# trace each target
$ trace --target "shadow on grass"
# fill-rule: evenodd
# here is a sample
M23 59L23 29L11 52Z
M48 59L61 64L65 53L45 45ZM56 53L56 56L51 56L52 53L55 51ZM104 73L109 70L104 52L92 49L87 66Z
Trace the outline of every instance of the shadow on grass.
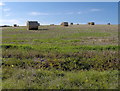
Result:
M32 30L30 31L39 31L50 30L48 29L34 29Z
M39 30L35 30L37 31L48 30L50 29L37 29Z

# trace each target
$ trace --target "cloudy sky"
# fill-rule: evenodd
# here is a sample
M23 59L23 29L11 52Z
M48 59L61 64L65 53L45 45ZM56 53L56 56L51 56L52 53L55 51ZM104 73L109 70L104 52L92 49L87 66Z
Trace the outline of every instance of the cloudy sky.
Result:
M37 21L41 24L43 25L46 24L59 24L64 21L68 21L69 22L85 24L90 21L96 22L98 24L106 24L109 22L113 24L117 24L118 22L118 3L116 2L55 2L35 2L8 2L4 3L0 3L0 8L2 12L1 11L0 17L2 17L2 19L0 19L0 25L12 25L16 23L20 25L25 25L28 20L32 21L36 20Z

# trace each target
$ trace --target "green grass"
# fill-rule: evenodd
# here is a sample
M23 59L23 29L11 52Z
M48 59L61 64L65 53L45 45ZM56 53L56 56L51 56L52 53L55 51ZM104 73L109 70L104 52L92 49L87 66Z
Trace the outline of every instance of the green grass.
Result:
M31 45L33 46L26 44L19 45L21 44L17 45L19 44L3 44L0 46L4 49L19 49L32 50L36 50L40 51L38 50L45 51L56 51L54 50L61 52L62 51L63 53L63 50L71 50L71 52L74 52L76 50L80 51L81 50L116 50L120 49L120 47L116 45L108 45L102 46L104 45L100 46L101 45L97 46L93 46L85 45L73 46L75 45L71 46L70 45L66 46L54 45L49 44L47 45L43 44L45 45L42 44L38 46L39 45L35 46L37 45Z
M8 71L7 69L2 69L7 73L2 73L6 75L3 76L3 88L6 89L15 89L13 88L22 89L56 89L94 89L114 89L118 88L118 72L117 70L111 71L112 70L107 71L103 71L101 72L92 70L86 71L80 71L74 72L76 71L66 72L58 70L52 70L30 69L20 69L12 68ZM12 75L9 75L10 74Z
M21 89L31 89L29 88L36 89L118 89L118 76L119 74L117 70L119 69L119 60L118 51L120 48L118 45L118 29L117 25L109 25L111 26L103 25L97 25L93 26L83 25L75 25L73 26L64 27L60 26L40 26L38 31L32 30L26 30L26 26L20 27L15 27L17 28L11 27L7 28L7 27L2 29L2 44L0 45L2 49L2 68L3 74L2 81L3 89L14 89L12 88Z

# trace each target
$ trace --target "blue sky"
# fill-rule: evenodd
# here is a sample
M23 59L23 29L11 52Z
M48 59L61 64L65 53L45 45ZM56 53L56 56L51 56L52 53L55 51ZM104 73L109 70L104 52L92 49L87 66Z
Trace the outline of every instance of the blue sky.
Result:
M20 25L25 25L26 23L26 21L30 20L32 21L37 20L41 25L52 24L59 24L64 21L76 23L85 24L90 21L93 21L97 23L95 24L106 24L109 22L113 24L117 24L118 22L118 3L116 2L80 2L44 2L45 3L41 2L7 2L5 3L1 3L0 6L2 10L2 19L0 25L6 25L4 24L10 25L14 25L12 24L16 23Z

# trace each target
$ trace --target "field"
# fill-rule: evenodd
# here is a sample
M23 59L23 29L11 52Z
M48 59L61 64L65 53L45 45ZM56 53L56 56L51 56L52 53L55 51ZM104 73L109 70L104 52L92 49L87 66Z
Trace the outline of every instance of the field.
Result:
M66 27L61 26L57 25L53 26L45 25L47 26L39 26L39 30L26 30L26 26L14 27L6 27L2 28L2 45L1 43L2 51L2 71L3 75L2 80L2 85L3 89L118 89L118 77L119 71L118 73L119 62L118 49L120 49L118 45L118 26L116 25L73 25Z

